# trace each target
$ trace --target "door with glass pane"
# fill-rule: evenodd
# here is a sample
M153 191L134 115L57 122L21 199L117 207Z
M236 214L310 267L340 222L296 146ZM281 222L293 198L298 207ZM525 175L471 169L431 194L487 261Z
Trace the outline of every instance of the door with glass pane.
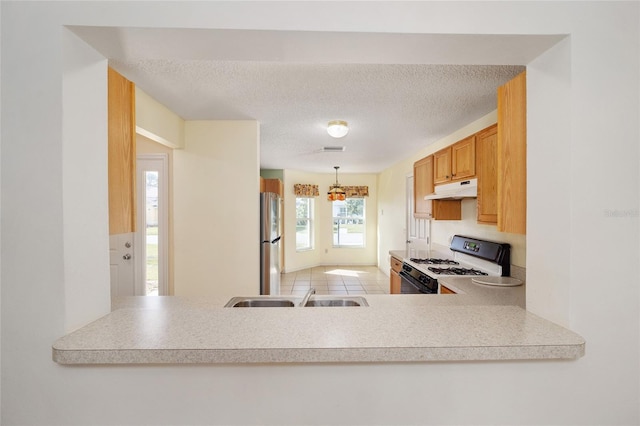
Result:
M168 283L168 193L168 156L164 154L142 154L137 156L137 221L136 242L136 294L141 295L157 296L169 294Z

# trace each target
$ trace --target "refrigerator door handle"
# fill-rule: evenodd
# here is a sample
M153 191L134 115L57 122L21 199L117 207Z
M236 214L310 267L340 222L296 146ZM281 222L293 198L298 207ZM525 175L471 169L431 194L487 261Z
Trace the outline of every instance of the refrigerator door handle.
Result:
M273 244L274 244L278 242L281 238L281 236L279 236L270 242Z

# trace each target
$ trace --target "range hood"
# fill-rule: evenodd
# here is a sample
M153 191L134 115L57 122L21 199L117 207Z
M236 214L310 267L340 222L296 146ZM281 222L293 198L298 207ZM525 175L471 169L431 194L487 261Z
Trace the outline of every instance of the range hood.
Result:
M424 197L425 200L444 199L452 199L473 198L477 197L477 178L471 179L453 183L438 185L435 186L435 193Z

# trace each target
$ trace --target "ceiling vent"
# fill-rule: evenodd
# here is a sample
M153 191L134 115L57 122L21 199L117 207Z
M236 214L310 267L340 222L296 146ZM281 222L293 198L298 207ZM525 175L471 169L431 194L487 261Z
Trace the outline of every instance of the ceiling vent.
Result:
M344 152L346 148L345 146L326 146L322 148L322 152Z

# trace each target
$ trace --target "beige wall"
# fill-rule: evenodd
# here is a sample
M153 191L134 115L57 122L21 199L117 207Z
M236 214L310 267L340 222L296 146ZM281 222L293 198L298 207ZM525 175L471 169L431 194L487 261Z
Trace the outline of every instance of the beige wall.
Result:
M368 186L370 196L366 198L366 225L365 248L334 248L332 240L332 204L326 198L326 194L331 184L335 183L335 174L320 174L289 170L285 170L284 177L285 219L285 263L286 271L293 271L319 265L375 265L377 261L377 179L375 174L357 174L339 173L338 180L341 185L350 186ZM293 192L293 184L318 184L320 195L314 199L314 250L297 252L295 246L296 234L295 236L296 223L295 196Z
M144 136L149 139L172 148L184 148L184 120L180 117L136 86L135 93L136 111L136 132Z
M388 273L388 254L389 250L405 249L406 233L406 177L413 173L413 163L418 160L460 140L496 122L497 116L494 111L420 151L408 158L383 171L378 178L379 196L379 210L384 212L380 218L379 224L380 242L379 260L380 269ZM482 225L477 223L476 218L477 210L476 199L469 199L462 202L462 221L432 221L431 228L432 242L445 246L449 246L449 238L455 234L462 234L490 240L510 243L512 247L512 263L522 267L526 267L526 236L498 232L496 225Z
M256 121L187 121L185 125L185 150L174 150L174 220L175 296L190 296L259 294L259 244L258 239L259 213L259 175L258 171L259 153L259 127Z

